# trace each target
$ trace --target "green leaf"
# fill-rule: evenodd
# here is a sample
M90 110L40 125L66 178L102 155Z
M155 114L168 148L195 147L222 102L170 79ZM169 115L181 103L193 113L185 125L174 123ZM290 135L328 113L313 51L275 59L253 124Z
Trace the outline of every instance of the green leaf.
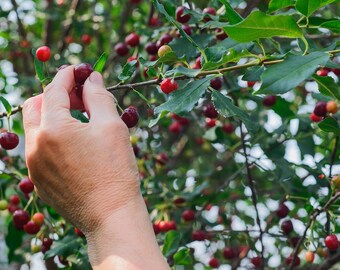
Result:
M246 69L246 72L242 78L242 80L247 81L259 81L261 80L261 76L265 69L264 66L257 66Z
M143 100L149 105L150 101L140 92L135 89L133 89L134 94L135 93Z
M291 104L284 99L278 96L277 95L275 104L269 109L271 109L280 116L284 119L294 118L296 115L290 108Z
M190 251L188 248L185 248L181 249L177 252L174 255L174 261L175 265L192 265L192 259Z
M324 95L332 97L340 101L340 86L336 83L335 82L333 78L328 76L321 77L314 74L313 77L313 78L318 84L318 86L320 93L324 94Z
M238 52L233 49L232 48L229 52L223 55L222 59L216 62L210 62L204 63L203 67L201 68L204 70L210 70L215 69L228 63L237 63L240 59L244 58L253 57L258 57L247 50L245 48L242 52ZM209 54L211 51L212 50L208 50Z
M165 111L161 112L160 114L158 114L156 119L152 119L149 123L148 127L151 128L156 125L159 121L161 119L165 117L168 113L167 111Z
M184 75L191 78L195 77L199 74L201 70L199 69L191 69L181 66L179 66L174 69L170 70L165 73L165 77L169 77L181 75Z
M124 81L128 80L134 73L136 69L135 64L136 66L137 61L135 60L132 61L127 63L126 63L123 68L122 72L118 77L119 80Z
M8 252L8 256L9 262L13 262L11 261L15 260L15 250L20 247L23 241L24 230L17 230L14 226L13 221L10 221L8 225L8 230L5 239L6 244L9 250Z
M294 4L294 1L292 0L271 0L269 4L269 6L268 11L271 12L290 6Z
M226 15L230 24L236 24L242 21L243 19L232 7L226 0L218 0L225 5Z
M70 235L72 236L67 236L63 239L60 241L56 241L53 248L45 253L44 258L45 259L47 259L58 255L62 256L69 255L69 253L74 252L74 251L79 249L83 241L82 239L74 235Z
M180 88L170 94L168 101L159 106L154 109L155 113L158 114L164 111L173 112L178 114L191 111L195 105L204 93L210 84L210 80L214 77L212 76L208 76L202 79L192 81Z
M340 33L340 20L334 20L326 22L325 22L320 25L319 27L324 28L326 28L330 30L335 33Z
M175 231L169 231L165 236L164 245L162 251L164 256L167 257L175 253L179 247L181 236L181 235L179 232Z
M77 110L71 110L71 116L76 119L83 123L88 123L89 121L89 120L81 111Z
M333 133L337 135L338 136L340 136L340 128L337 120L336 120L332 117L328 117L318 124L318 125L321 130L328 133Z
M0 100L3 105L4 106L6 110L8 115L10 115L12 110L12 108L10 104L7 100L8 99L6 99L2 96L0 96Z
M234 105L232 101L228 98L219 92L214 90L212 94L212 100L216 109L219 113L221 115L224 117L228 118L229 117L234 116L240 119L245 125L248 130L248 131L253 133L257 131L258 129L258 125L251 120L247 112Z
M40 82L44 85L44 83L46 80L46 79L43 68L43 62L39 61L36 57L36 49L32 49L32 53L34 57L34 65L36 73L37 76Z
M102 54L99 58L94 65L93 69L95 70L93 71L96 71L100 73L103 71L105 65L108 58L108 55L106 53L102 53Z
M287 92L297 86L302 82L310 77L320 65L324 66L327 62L329 58L329 54L322 52L314 52L306 56L289 55L285 61L281 63L268 67L264 72L262 76L263 83L260 89L253 94L282 94Z
M228 34L231 38L239 42L248 42L260 39L261 38L282 37L293 38L303 38L302 32L292 16L282 15L268 15L260 11L254 11L244 20L242 22L235 25L223 27Z
M295 6L298 11L304 15L308 17L314 13L315 11L324 6L336 1L338 2L338 0L297 0Z

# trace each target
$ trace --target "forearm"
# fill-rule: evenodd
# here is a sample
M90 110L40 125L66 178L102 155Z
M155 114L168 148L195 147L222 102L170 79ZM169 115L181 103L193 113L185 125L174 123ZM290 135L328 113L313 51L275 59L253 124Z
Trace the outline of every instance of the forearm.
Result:
M126 270L145 269L161 270L170 269L161 253L155 237L146 207L142 197L141 196L123 208L117 210L110 215L100 227L97 231L87 236L89 256L93 269L97 270L108 269L122 269Z

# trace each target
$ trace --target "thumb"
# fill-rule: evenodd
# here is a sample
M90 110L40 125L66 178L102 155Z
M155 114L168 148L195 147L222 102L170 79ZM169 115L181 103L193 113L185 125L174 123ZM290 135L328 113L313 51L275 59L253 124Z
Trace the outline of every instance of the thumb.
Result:
M99 121L108 120L108 118L112 117L114 118L119 117L116 107L115 101L113 95L109 92L105 88L101 74L95 71L93 71L85 83L83 90L83 101L86 111L91 119L96 122Z

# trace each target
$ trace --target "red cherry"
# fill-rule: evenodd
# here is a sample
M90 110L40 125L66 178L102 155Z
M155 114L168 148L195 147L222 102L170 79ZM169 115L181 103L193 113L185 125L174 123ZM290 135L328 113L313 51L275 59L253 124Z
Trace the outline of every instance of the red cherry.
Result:
M81 230L75 227L74 230L76 234L80 237L84 237L85 236Z
M175 201L173 201L176 206L180 206L186 202L186 200L184 198L180 197L177 198L173 200Z
M206 128L211 128L216 126L216 121L215 119L207 118L205 120L206 124Z
M283 203L281 203L276 211L276 215L280 218L284 218L288 215L289 211L289 208Z
M262 258L260 256L256 256L256 257L251 258L251 262L256 268L261 267L261 266L263 262L262 263Z
M235 258L236 257L236 253L234 249L235 248L230 247L226 247L225 249L224 247L223 254L224 258L231 260Z
M195 211L190 209L187 210L186 210L182 213L181 217L182 217L184 221L189 222L195 220Z
M315 107L313 113L314 111L314 114L320 117L325 117L327 113L327 102L321 101L317 103Z
M158 51L158 49L156 43L152 42L150 42L146 44L145 47L146 50L148 54L152 55L156 55Z
M116 44L114 48L115 52L120 56L125 56L129 53L129 49L127 45L126 44L121 42L121 43Z
M39 61L44 62L48 61L50 58L51 53L50 52L50 48L46 46L41 46L43 47L39 47L36 51L36 56Z
M74 40L72 36L66 36L65 39L65 43L68 44L73 43Z
M159 44L160 46L157 47L161 47L161 46L169 43L173 40L173 36L168 33L165 34L160 37Z
M293 237L289 240L289 241L291 245L295 248L297 245L300 239L300 237L299 236L295 236Z
M126 108L121 116L121 118L127 126L129 128L135 127L138 123L139 119L139 115L137 110L135 107L131 106L127 108Z
M169 231L169 223L166 221L159 221L158 223L159 229L162 231L160 232L165 232Z
M7 208L9 212L13 214L16 210L19 210L19 206L17 205L16 205L9 203Z
M222 126L222 131L223 131L228 134L230 134L234 131L234 127L233 124L229 123L227 123Z
M25 232L29 234L32 234L33 235L38 233L40 229L40 226L36 225L33 221L29 221L28 223L23 226L25 227L23 227Z
M274 105L276 102L276 96L272 95L268 96L265 96L262 102L264 106L270 107Z
M159 224L160 223L153 223L153 229L156 235L160 233L161 231Z
M291 264L293 260L293 255L291 255L286 259L285 263L286 261L286 265L291 265ZM296 257L294 264L294 266L299 266L300 264L300 258L298 257Z
M135 47L139 45L140 41L140 39L139 37L136 33L132 33L127 36L126 35L125 42L125 43L131 47Z
M50 238L44 238L42 242L42 245L49 249L53 243L53 240Z
M2 132L0 135L0 143L3 148L7 150L11 150L15 148L19 143L19 138L17 134L9 132Z
M182 127L180 123L176 121L177 122L173 122L169 127L169 131L174 134L177 134L181 132L182 131Z
M83 63L76 65L74 68L74 78L76 83L80 85L84 84L86 80L90 75L93 71L93 69L91 65L87 63Z
M220 264L218 259L216 258L211 258L209 262L209 266L213 268L218 268Z
M77 97L78 97L79 100L82 100L83 92L83 85L77 84L76 84L73 89L72 92L75 92Z
M210 86L216 90L217 90L221 89L222 85L222 79L219 77L212 79L210 83Z
M34 223L35 224L39 226L43 226L42 225L44 222L44 214L39 212L38 212L34 214L32 218L32 220Z
M340 75L340 68L334 68L333 67L332 72L339 77Z
M208 7L203 10L203 14L209 15L208 14L215 16L216 14L216 10L212 7ZM211 20L212 19L208 16L205 16L204 19L205 22L207 22Z
M203 112L205 116L205 117L210 118L217 118L218 114L218 113L213 104L210 103L208 104L207 105L203 107Z
M320 122L323 118L318 116L313 112L312 114L311 112L310 119L313 123L314 122Z
M34 185L32 181L27 177L25 178L24 178L20 181L19 186L19 187L22 192L27 194L32 192L34 189Z
M81 38L81 39L83 43L88 45L89 44L91 43L91 39L92 39L90 35L86 34L83 34Z
M323 76L321 77L325 76L328 76L329 70L330 69L323 68L321 69L320 69L315 73L319 76Z
M186 126L189 125L190 122L188 118L179 116L179 115L172 113L171 115L172 119L173 119L179 122L182 126Z
M192 234L192 239L196 241L204 241L206 238L206 232L201 230L196 230L198 231L193 231Z
M176 224L174 220L172 220L168 222L168 228L169 232L171 230L176 230L177 228Z
M339 242L337 236L334 234L330 235L328 235L325 239L325 244L328 249L332 251L333 251L337 250L339 246Z
M283 234L288 234L292 232L293 230L293 225L291 221L292 220L287 220L283 221L281 225L281 230L285 233Z
M185 33L190 36L192 33L192 28L188 25L183 25L182 28Z
M15 205L19 205L20 201L20 197L16 194L12 195L11 194L9 201L11 204Z
M150 17L149 26L154 27L158 26L159 24L160 26L160 21L158 17L152 17L151 19Z
M256 81L247 81L247 85L250 89L251 88L256 84Z
M178 83L174 80L169 79L171 78L167 78L163 80L160 85L161 90L166 94L168 94L178 89Z
M155 159L157 163L159 163L161 165L165 165L168 161L169 160L168 156L164 153L159 153L161 154L157 155Z
M184 14L186 15L182 14L187 10L184 6L179 6L178 8L177 6L176 13L176 20L181 23L187 23L190 19L191 18L190 14Z
M228 38L228 36L224 31L223 29L219 28L217 28L216 31L216 38L219 40L223 40L227 38Z
M29 219L29 215L27 211L21 209L17 209L13 214L13 222L16 228L21 229L22 229L24 225L28 223L30 218Z
M195 140L196 144L201 145L204 143L204 139L202 138L196 138Z
M327 112L334 114L337 113L338 109L338 106L336 102L332 100L327 102L327 107L326 105Z

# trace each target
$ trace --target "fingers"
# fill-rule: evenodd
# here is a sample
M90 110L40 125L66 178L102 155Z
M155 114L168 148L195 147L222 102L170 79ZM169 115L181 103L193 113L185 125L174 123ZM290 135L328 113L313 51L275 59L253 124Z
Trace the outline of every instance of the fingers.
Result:
M23 109L23 122L26 136L26 140L31 141L34 137L34 132L39 128L41 120L42 100L42 95L40 95L30 98L24 102Z
M83 100L85 108L87 112L91 118L91 122L99 122L110 119L110 117L115 118L119 118L119 117L113 95L107 91L104 85L103 80L101 74L97 72L93 72L90 76L86 81L84 85L83 92Z
M70 99L69 94L74 86L74 76L73 72L74 66L68 66L57 73L53 80L49 85L45 87L44 92L42 96L42 119L43 123L52 123L57 120L61 120L66 118L70 118Z

